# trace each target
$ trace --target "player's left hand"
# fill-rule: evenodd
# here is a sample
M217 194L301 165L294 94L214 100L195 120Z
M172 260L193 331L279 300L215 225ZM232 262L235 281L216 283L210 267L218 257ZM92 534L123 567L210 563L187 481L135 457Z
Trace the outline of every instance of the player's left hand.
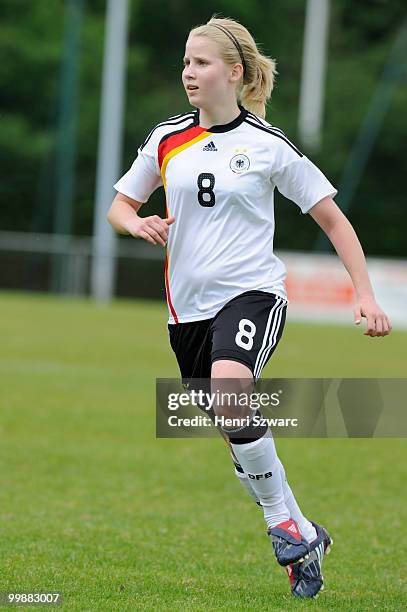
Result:
M390 334L392 327L390 320L384 312L378 305L373 297L364 297L357 300L354 307L355 324L359 325L363 316L367 321L367 328L363 335L373 337L382 337Z

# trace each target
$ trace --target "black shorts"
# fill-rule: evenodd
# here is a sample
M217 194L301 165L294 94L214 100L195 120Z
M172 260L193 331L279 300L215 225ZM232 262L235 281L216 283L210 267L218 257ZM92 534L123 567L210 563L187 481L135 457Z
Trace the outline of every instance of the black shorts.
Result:
M232 360L246 365L251 371L255 380L259 378L261 371L273 353L282 335L286 316L286 300L273 294L260 291L248 291L232 299L220 310L214 318L189 323L169 324L170 343L178 362L183 382L187 383L192 378L207 379L211 377L211 367L213 362L222 359Z

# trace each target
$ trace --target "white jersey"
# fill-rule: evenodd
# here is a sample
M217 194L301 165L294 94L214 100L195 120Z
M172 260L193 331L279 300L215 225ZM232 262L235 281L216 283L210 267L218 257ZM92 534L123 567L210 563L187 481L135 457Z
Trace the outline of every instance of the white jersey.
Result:
M138 155L131 168L115 185L116 190L142 203L146 202L154 190L163 185L166 193L167 216L175 216L175 222L169 229L165 274L165 280L170 323L188 322L212 318L233 297L250 290L258 290L274 293L286 299L284 280L286 273L283 263L273 252L273 238L275 229L273 195L275 187L305 213L326 196L334 197L337 192L321 171L288 140L284 133L241 107L241 114L230 123L205 129L199 125L199 109L173 117L154 127L138 151Z

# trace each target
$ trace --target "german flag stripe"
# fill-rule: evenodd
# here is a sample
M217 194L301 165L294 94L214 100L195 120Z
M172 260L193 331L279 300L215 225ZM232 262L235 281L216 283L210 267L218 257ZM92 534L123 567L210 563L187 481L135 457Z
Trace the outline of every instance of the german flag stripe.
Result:
M169 255L168 246L166 246L165 270L164 274L165 278L165 285L167 301L170 311L173 317L176 324L180 323L179 322L177 315L172 303L169 286ZM169 218L170 216L169 212L167 198L166 200L166 217ZM164 181L164 188L166 194L166 185Z
M165 139L161 142L158 148L158 161L162 176L165 174L165 169L168 162L173 156L206 137L212 133L199 126L193 126L180 132L176 132Z
M164 188L166 195L166 214L167 218L171 216L168 206L165 172L169 161L179 153L212 134L200 126L194 126L180 132L176 132L163 140L160 144L158 150L158 159ZM176 324L180 323L172 303L169 284L169 272L170 262L168 246L166 250L165 271L165 282L167 301L172 315Z
M180 323L179 322L176 312L172 304L169 287L168 268L169 270L169 260L168 247L166 251L165 268L165 285L167 301L169 306L170 311L173 317L176 324Z

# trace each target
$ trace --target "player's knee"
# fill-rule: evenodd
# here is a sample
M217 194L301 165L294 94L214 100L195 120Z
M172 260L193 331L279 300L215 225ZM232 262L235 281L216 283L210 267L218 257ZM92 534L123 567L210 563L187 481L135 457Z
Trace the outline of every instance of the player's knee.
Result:
M217 416L227 418L245 418L250 417L250 396L253 386L253 378L250 369L242 363L224 359L213 362L212 367L211 388L215 398L214 409Z
M213 408L215 413L217 417L222 419L227 422L232 421L230 425L231 430L232 429L237 426L242 427L249 423L253 413L251 409L246 406L244 407L235 405L228 402L224 404L214 404ZM227 432L228 426L227 423L223 429Z

